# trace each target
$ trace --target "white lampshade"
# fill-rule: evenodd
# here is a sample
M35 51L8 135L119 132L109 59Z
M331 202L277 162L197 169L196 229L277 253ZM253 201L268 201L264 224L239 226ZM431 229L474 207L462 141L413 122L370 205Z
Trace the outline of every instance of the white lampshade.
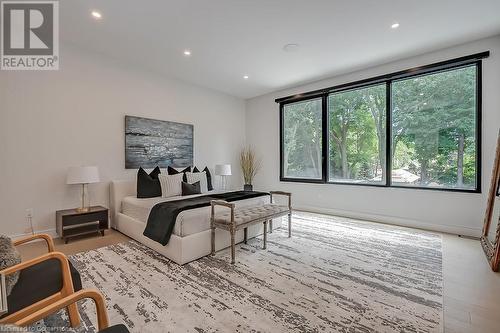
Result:
M222 164L220 165L216 165L215 168L215 174L217 175L224 176L228 176L232 175L231 169L231 165L229 164Z
M98 169L96 166L84 166L82 167L70 167L67 176L67 184L85 184L96 183L100 181Z

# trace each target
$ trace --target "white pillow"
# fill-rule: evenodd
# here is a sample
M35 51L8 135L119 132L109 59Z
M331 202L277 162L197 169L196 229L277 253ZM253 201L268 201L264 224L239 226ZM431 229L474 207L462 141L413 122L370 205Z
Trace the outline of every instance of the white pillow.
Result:
M162 193L162 197L182 196L182 187L183 173L179 173L174 175L160 174L158 176L160 182Z
M207 176L205 171L201 172L195 172L197 173L188 172L184 173L186 174L187 182L190 184L196 183L196 182L200 181L200 185L201 193L205 193L209 191L208 190Z

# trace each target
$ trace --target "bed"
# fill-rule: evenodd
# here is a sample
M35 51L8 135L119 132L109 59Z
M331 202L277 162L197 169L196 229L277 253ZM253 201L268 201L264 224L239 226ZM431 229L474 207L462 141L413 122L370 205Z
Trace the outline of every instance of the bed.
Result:
M210 217L210 207L204 207L187 210L180 213L176 220L174 229L168 244L164 246L143 235L149 213L154 205L166 201L195 197L200 195L164 198L137 199L136 194L136 181L112 181L110 187L111 223L112 227L181 265L210 254L211 250ZM221 230L216 230L216 251L230 246L230 238L228 232ZM234 201L236 207L242 207L269 203L269 196ZM259 224L248 228L248 238L262 234L263 228ZM243 229L236 233L236 243L243 241ZM281 219L272 222L275 227L280 227ZM215 190L209 193L217 193Z

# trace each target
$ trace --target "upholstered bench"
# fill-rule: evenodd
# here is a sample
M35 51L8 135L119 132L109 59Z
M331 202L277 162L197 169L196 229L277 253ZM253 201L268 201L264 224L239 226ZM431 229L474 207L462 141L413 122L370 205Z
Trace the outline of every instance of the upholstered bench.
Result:
M267 224L269 223L272 231L272 219L288 215L288 237L291 237L291 215L292 211L291 202L291 193L279 191L270 191L271 203L267 204L240 208L235 208L235 204L220 200L215 200L211 201L211 254L215 255L215 229L218 228L229 231L231 239L231 263L235 264L235 234L237 230L244 229L244 243L247 244L247 228L251 225L259 223L263 223L264 227L263 238L263 249L266 249L267 235ZM281 205L273 202L273 195L283 195L288 197L288 205ZM215 207L220 206L230 209L219 213L216 216Z

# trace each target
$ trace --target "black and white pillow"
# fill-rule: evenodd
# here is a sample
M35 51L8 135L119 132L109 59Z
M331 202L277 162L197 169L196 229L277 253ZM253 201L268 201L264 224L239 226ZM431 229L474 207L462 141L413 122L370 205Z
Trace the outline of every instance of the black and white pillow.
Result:
M201 192L201 193L205 193L208 192L207 177L207 175L205 171L201 172L186 172L185 174L187 179L187 183L192 184L197 183L195 182L200 182Z
M207 187L208 191L212 191L213 190L212 179L211 174L207 166L202 170L205 172L206 172L207 183ZM197 169L196 165L193 169L193 173L201 172Z
M162 197L169 197L178 196L182 195L182 186L184 174L180 173L173 175L169 175L159 174L159 181L161 185Z
M158 197L162 196L161 186L158 177L161 172L158 166L149 174L141 167L138 171L137 178L137 198L149 198Z
M191 166L186 167L184 170L180 171L172 167L168 166L167 168L167 172L169 175L173 175L181 173L185 176L183 176L183 181L185 182L187 181L185 175L186 172L191 172Z

